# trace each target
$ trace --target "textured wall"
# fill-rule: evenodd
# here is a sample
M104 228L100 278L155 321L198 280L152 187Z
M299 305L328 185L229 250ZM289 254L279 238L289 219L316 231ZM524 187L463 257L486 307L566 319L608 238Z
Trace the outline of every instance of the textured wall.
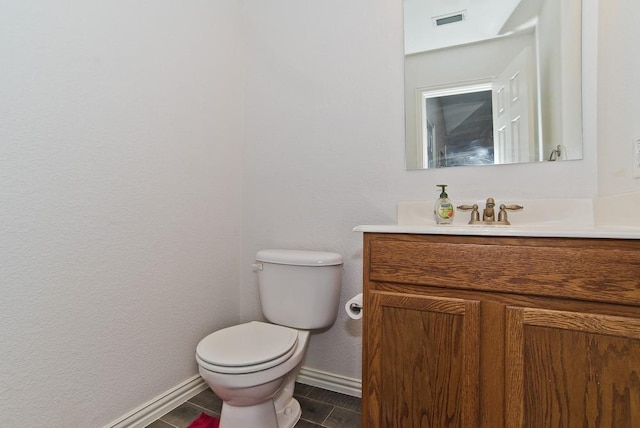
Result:
M598 56L598 162L599 191L604 196L633 192L640 192L640 179L632 179L632 141L640 136L640 60L637 43L640 38L640 28L637 24L637 20L640 15L640 3L632 0L616 0L608 2L602 1L599 15L600 21L598 36L599 45Z
M381 1L325 2L276 0L268 2L253 1L247 12L247 47L248 51L245 154L243 245L244 263L242 267L244 318L251 318L259 314L254 275L248 267L258 249L270 247L303 248L340 252L345 259L342 303L361 290L361 235L350 230L361 222L388 223L394 221L395 179L403 169L402 136L402 48L400 3L390 6ZM349 320L341 309L334 328L312 337L306 366L360 379L360 322Z
M197 373L193 355L196 343L210 330L234 322L239 318L238 269L240 212L241 88L237 7L234 1L46 1L24 2L17 0L0 3L0 257L0 425L10 427L101 427Z

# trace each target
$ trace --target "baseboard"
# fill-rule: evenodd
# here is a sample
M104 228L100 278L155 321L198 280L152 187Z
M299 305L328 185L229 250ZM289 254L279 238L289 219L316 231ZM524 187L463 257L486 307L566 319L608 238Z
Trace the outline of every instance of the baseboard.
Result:
M302 367L296 380L300 383L318 387L335 392L337 392L352 396L361 397L362 395L362 381L359 379L350 378L305 367Z
M163 415L177 407L202 391L207 389L208 387L202 378L198 374L153 399L141 406L135 409L126 415L107 425L103 428L143 428Z
M103 428L143 428L186 401L208 388L201 376L196 375L135 409L117 420L108 424ZM309 368L302 367L296 380L301 383L352 396L361 397L362 384L361 380L346 377Z

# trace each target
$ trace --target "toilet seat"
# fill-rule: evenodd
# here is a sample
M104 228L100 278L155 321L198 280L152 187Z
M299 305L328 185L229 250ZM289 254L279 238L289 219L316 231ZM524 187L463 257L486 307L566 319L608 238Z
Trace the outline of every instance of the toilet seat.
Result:
M256 321L252 321L223 329L212 333L199 342L196 352L196 358L201 367L213 372L233 374L249 373L268 369L278 365L290 358L295 351L298 340L298 331L291 328Z

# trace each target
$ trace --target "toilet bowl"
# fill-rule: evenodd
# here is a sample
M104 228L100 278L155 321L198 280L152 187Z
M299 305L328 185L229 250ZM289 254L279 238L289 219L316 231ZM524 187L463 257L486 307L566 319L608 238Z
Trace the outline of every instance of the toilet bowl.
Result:
M211 334L200 342L196 351L196 359L199 365L199 373L212 390L223 402L220 428L233 427L289 428L294 426L301 416L300 406L293 396L294 383L307 348L309 335L309 331L299 330L255 321L227 328Z
M200 341L196 350L196 358L201 376L223 403L220 420L220 428L292 428L301 416L300 404L293 397L295 382L308 346L311 330L330 327L335 321L339 304L342 273L342 257L335 253L293 250L261 250L256 257L257 262L254 266L258 273L258 284L263 314L269 322L253 321L225 328L210 334Z

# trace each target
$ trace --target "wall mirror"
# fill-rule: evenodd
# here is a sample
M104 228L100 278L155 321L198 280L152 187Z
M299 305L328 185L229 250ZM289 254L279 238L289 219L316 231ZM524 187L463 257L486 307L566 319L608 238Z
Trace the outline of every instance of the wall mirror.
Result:
M582 0L404 0L405 50L405 102L406 168L410 170L443 167L553 161L582 159Z

